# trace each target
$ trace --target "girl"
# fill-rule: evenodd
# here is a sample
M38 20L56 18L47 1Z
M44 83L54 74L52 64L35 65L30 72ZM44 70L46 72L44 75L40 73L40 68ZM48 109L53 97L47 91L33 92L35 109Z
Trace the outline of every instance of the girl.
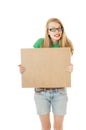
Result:
M37 110L37 112L39 115L40 120L41 122L42 130L49 130L51 129L50 116L50 109L52 105L52 110L54 117L54 130L63 130L63 125L64 115L66 114L67 102L67 93L66 86L63 88L35 88L35 92L34 97ZM45 38L39 38L33 46L35 48L42 48L40 47L47 48L53 48L66 47L70 47L71 54L73 54L74 48L73 50L73 46L71 42L67 37L65 33L63 25L59 19L55 18L51 18L47 21L46 25ZM66 69L65 71L72 72L73 70L73 66L71 63ZM19 65L20 69L20 71L22 74L25 70L25 67L21 65Z

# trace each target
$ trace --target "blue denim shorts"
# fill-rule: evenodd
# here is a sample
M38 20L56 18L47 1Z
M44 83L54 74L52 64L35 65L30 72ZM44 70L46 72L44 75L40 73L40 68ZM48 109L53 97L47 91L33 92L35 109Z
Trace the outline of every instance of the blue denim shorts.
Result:
M52 108L52 112L56 115L64 115L66 114L67 102L68 101L67 92L66 88L57 88L55 89L49 90L45 90L41 92L37 93L38 92L35 92L34 97L36 106L37 112L39 115L44 115L50 113L50 112Z

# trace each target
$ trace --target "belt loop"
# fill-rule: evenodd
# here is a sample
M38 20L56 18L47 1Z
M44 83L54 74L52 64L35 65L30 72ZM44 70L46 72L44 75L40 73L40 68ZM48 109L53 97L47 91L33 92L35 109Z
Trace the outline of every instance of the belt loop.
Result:
M48 89L44 88L44 92L45 91Z

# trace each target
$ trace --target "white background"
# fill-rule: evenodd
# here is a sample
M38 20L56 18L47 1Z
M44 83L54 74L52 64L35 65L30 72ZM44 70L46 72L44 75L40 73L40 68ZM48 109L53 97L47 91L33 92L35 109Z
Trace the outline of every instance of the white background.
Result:
M71 62L72 62L74 66L74 70L71 75L72 84L70 89L69 87L68 90L68 95L69 99L68 104L67 115L65 116L64 125L64 130L85 130L86 128L85 118L86 114L86 105L85 101L86 97L86 65L85 61L86 51L86 37L86 17L85 13L86 11L85 0L64 0L66 1L58 0L46 0L46 3L41 0L31 0L31 2L28 0L0 0L0 130L40 130L41 128L39 119L36 113L35 105L34 100L34 90L30 88L25 89L21 87L21 76L19 72L19 69L17 65L21 63L20 54L20 49L23 48L31 48L36 40L41 37L44 37L45 29L45 25L48 18L55 17L59 18L62 22L65 28L66 33L68 37L72 40L74 47L75 51L73 56L72 57ZM51 121L53 124L53 116L51 112Z

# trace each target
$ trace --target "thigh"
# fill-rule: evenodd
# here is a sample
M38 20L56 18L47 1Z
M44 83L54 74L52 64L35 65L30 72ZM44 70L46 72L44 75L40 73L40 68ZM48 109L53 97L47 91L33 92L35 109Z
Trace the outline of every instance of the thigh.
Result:
M39 115L45 115L50 113L50 109L51 105L49 98L46 93L47 92L39 92L41 93L36 93L34 94L34 98L36 106L37 112Z
M62 88L63 89L58 89L54 94L54 96L52 102L52 110L55 115L57 115L62 116L66 114L67 104L67 99L68 101L67 97L67 93L66 89Z

